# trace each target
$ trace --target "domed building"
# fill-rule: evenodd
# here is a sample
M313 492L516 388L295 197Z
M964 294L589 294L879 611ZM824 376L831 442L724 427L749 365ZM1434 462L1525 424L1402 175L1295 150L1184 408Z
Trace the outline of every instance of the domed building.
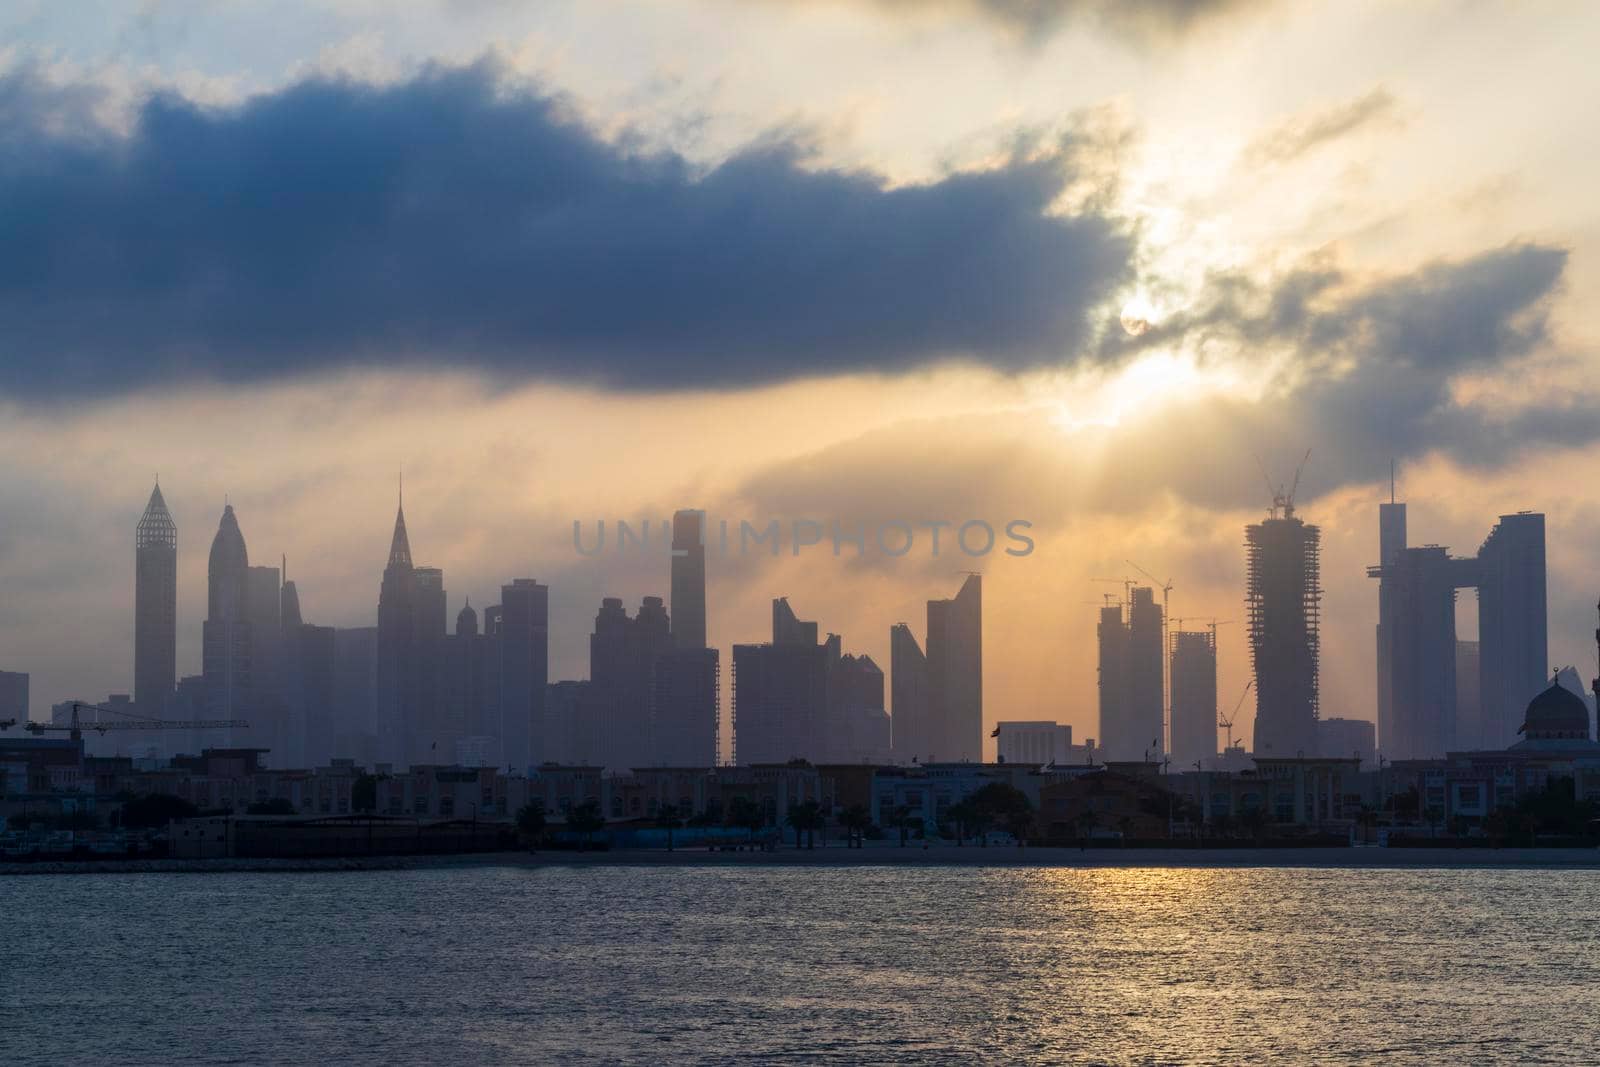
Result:
M1523 724L1518 731L1524 739L1511 746L1512 752L1559 751L1600 751L1600 743L1591 738L1589 711L1583 699L1555 680L1550 686L1535 697L1528 705Z
M1380 790L1385 797L1415 791L1422 811L1434 813L1440 827L1459 817L1468 825L1478 824L1498 810L1514 806L1519 798L1545 789L1558 779L1571 779L1576 799L1600 801L1600 743L1591 727L1591 715L1587 700L1576 691L1576 672L1567 667L1527 704L1520 730L1521 739L1506 749L1451 752L1441 759L1396 760L1381 777ZM1600 699L1599 678L1592 685ZM1560 684L1564 674L1570 684Z

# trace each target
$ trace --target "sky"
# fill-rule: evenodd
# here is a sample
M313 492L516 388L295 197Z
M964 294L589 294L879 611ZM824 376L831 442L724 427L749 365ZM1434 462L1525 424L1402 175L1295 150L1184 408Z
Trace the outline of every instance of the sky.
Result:
M890 624L925 635L925 600L953 595L969 569L985 574L985 718L1054 718L1096 737L1095 607L1139 567L1171 583L1171 613L1186 629L1219 623L1219 703L1232 708L1249 676L1243 619L1243 532L1302 463L1296 511L1324 530L1322 715L1374 718L1376 512L1395 462L1413 539L1472 554L1500 513L1547 513L1551 661L1593 675L1600 461L1600 212L1590 103L1600 95L1600 10L1584 3L1015 0L625 0L21 3L0 8L0 661L32 675L32 713L132 687L133 530L156 475L179 527L179 673L197 673L207 551L225 499L234 505L254 564L286 560L309 622L373 625L401 469L414 557L445 570L451 613L521 576L552 585L551 678L583 677L598 599L668 593L665 556L574 551L573 522L640 522L693 506L734 524L950 522L937 558L926 526L905 555L822 546L710 558L709 637L719 647L765 639L774 596L887 668ZM1030 522L1031 554L966 556L947 539L968 520ZM1459 606L1463 638L1476 624L1471 595Z

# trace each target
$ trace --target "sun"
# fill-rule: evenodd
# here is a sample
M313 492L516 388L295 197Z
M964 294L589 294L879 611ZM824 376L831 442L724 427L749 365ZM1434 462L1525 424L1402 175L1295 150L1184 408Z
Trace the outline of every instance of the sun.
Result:
M1157 311L1148 298L1141 294L1136 294L1125 303L1120 312L1120 323L1125 332L1131 336L1140 336L1153 327L1157 319Z

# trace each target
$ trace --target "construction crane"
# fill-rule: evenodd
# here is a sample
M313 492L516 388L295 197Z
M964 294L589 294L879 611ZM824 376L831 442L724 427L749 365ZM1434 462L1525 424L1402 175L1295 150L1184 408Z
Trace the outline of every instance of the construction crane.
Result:
M1261 458L1257 454L1256 459L1262 473L1272 500L1271 517L1291 518L1294 513L1294 500L1303 471L1311 455L1309 447L1304 456L1296 467L1292 481L1287 489L1280 483L1274 484Z
M1227 731L1227 749L1233 748L1234 744L1232 729L1239 710L1244 700L1254 683L1253 679L1245 684L1246 685L1230 714L1226 717L1218 715L1218 727Z
M102 734L111 730L190 729L249 728L248 721L235 719L219 720L167 720L130 718L121 720L80 723L79 712L80 707L95 707L74 701L71 706L71 719L68 725L29 721L23 725L26 730L35 734L50 732L69 732L73 740L81 740L83 729L91 730Z
M1132 577L1114 578L1097 578L1090 579L1092 582L1119 585L1123 586L1123 603L1131 603L1131 589L1136 582Z

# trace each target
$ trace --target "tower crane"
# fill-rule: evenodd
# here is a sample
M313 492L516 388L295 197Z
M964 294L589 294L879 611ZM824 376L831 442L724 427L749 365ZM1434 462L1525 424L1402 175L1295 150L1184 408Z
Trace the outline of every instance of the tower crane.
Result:
M1114 578L1097 578L1090 579L1092 582L1119 585L1123 586L1123 603L1131 603L1131 589L1135 582L1132 577Z
M1227 731L1227 749L1232 749L1234 745L1232 730L1238 712L1244 700L1254 683L1253 679L1248 681L1230 714L1225 717L1218 713L1218 727Z
M1289 518L1294 515L1294 500L1303 471L1311 455L1309 447L1295 470L1292 481L1286 490L1282 483L1274 484L1260 456L1256 456L1257 463L1266 482L1272 501L1271 516Z
M248 721L236 719L212 720L170 720L129 718L122 720L81 723L79 716L80 707L94 707L74 701L71 707L71 719L69 724L62 725L31 721L24 723L24 729L35 734L50 732L69 732L72 740L81 740L83 729L91 730L102 734L112 730L188 729L248 728Z

